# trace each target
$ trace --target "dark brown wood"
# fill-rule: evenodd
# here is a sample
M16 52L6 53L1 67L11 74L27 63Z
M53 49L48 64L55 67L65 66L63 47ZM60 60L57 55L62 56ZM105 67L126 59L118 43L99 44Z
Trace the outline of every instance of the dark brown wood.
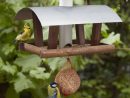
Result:
M71 45L72 47L75 43L76 45L78 43L76 39L75 39L73 40L72 41L73 45ZM48 40L44 40L44 46L48 46ZM91 44L90 40L85 40L85 44ZM32 39L29 43L29 44L33 44L34 46L34 39ZM57 41L58 46L59 45L59 41Z
M19 48L23 51L25 51L35 54L39 54L40 56L41 48L42 47L37 47L37 46L25 43L21 43L20 46L22 48Z
M103 24L99 23L95 23L94 25L93 23L92 34L91 41L91 45L99 45L100 44L101 34L101 25Z
M6 93L8 89L9 85L9 83L0 83L0 98L6 98Z
M49 32L48 45L48 49L56 49L58 44L58 38L59 30L59 26L50 26L49 28Z
M76 31L76 35L77 39L76 39L79 45L84 45L85 44L85 40L84 29L84 25L82 24L77 24L75 25Z
M90 5L90 0L85 0L85 4L88 5Z
M34 32L34 36L35 40L34 38L35 42L35 45L39 47L43 46L43 40L42 27L40 22L36 15L33 13L33 20Z
M90 5L90 0L87 0L87 4Z
M88 54L101 53L107 53L115 51L115 46L113 45L106 45L90 46L84 46L72 47L68 48L56 49L51 49L47 50L46 48L38 47L35 46L30 44L24 43L24 50L35 54L40 55L40 57L46 58L57 57L71 56L78 55Z

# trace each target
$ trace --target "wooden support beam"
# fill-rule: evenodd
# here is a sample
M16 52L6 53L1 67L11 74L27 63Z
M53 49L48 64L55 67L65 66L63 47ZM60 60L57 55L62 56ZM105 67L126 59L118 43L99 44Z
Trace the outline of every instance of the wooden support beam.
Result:
M68 48L56 49L50 49L48 50L42 47L38 47L30 44L24 43L22 45L24 51L26 51L39 55L41 57L46 58L57 57L72 56L78 55L89 54L100 53L104 53L113 52L115 50L115 46L113 45L106 45L90 46L84 46L72 47Z
M33 13L33 21L34 31L34 35L35 45L39 47L43 46L43 40L42 27L40 22L36 15Z
M91 41L91 45L99 45L100 44L101 34L101 25L103 24L99 23L95 23L94 25L93 23L92 34Z
M48 45L48 49L56 49L58 44L58 40L59 30L59 26L50 26L49 28L49 32Z
M78 43L76 39L75 39L73 40L72 41L73 45L71 46L76 45L78 44L76 43ZM48 46L48 39L46 40L44 40L44 47L47 46ZM29 41L28 44L33 44L34 46L34 39L33 39ZM85 40L85 44L89 44L90 45L91 44L90 40ZM59 40L57 40L57 45L59 45ZM58 35L58 37L59 37L59 36Z
M80 45L84 45L85 44L85 40L84 29L84 25L82 24L77 24L75 25L76 31L76 35L78 44Z

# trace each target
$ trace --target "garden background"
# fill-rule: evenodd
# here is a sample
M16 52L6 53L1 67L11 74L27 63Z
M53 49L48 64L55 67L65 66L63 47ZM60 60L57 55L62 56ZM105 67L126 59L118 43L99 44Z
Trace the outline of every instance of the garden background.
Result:
M58 58L42 59L38 56L23 52L19 51L16 46L14 42L16 35L23 31L23 26L25 21L16 21L15 16L18 10L25 7L36 6L51 6L58 5L58 0L0 0L0 98L47 98L47 87L49 83L53 81L56 74L65 62L65 58ZM72 58L72 62L75 68L80 76L82 82L79 90L74 94L65 98L129 98L130 94L130 50L127 48L130 47L130 0L74 0L74 5L93 4L104 4L108 5L113 8L113 10L117 12L122 19L124 23L104 24L102 28L102 36L106 37L113 32L117 34L117 33L121 35L121 43L117 46L126 49L120 49L114 53L104 54L98 54L81 56L77 56ZM85 37L89 39L91 38L91 33L92 25L88 24L85 27ZM48 29L46 28L44 36L46 40L47 34ZM41 65L41 60L43 61Z

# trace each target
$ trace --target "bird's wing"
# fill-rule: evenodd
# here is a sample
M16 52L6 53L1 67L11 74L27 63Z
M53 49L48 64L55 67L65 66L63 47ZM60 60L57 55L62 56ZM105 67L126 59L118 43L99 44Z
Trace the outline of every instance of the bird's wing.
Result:
M50 98L58 98L56 93L55 93L51 96L48 97Z
M56 87L57 94L57 98L61 98L59 89L60 88Z
M17 34L16 40L21 40L22 35L20 33L18 36Z

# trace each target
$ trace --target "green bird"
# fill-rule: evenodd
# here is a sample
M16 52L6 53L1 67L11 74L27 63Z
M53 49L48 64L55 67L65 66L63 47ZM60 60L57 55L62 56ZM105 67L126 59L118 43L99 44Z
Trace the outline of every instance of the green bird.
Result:
M61 98L59 88L58 90L57 83L54 82L52 83L48 86L48 92L49 98Z

